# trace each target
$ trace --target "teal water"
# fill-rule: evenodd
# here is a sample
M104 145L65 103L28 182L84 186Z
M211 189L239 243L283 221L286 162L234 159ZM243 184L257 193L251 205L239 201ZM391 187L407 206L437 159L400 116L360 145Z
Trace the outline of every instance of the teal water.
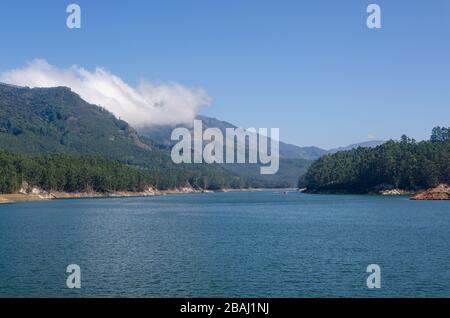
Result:
M415 202L401 197L310 195L292 192L265 191L253 193L230 193L196 194L143 198L72 200L0 205L0 297L308 297L450 297L450 202ZM66 266L73 263L80 265L82 288L75 290L66 288ZM366 267L373 263L380 265L382 286L377 290L369 290L366 285Z

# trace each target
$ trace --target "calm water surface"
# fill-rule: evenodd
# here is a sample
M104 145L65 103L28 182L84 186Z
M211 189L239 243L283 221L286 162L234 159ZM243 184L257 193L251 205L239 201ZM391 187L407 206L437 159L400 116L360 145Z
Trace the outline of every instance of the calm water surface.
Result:
M252 193L231 193L197 194L144 198L73 200L0 205L0 297L7 297L135 297L350 297L450 297L450 202L416 202L400 197L311 195L291 192L264 191ZM369 291L366 286L366 267L373 263L380 264L382 271L382 289ZM66 266L73 263L81 265L82 288L76 291L66 288Z

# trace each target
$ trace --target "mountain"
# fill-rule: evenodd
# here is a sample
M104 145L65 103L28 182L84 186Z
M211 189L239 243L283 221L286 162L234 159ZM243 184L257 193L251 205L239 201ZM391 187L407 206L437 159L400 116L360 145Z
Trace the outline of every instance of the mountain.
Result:
M259 170L260 164L222 164L223 169L245 178L254 186L271 187L295 187L298 183L298 176L305 174L310 165L316 160L325 155L335 153L339 151L349 150L360 147L374 147L383 143L383 141L369 141L329 150L325 150L314 146L308 147L301 147L294 145L281 142L279 144L280 165L278 173L274 175L261 175ZM165 147L169 147L175 143L170 138L172 130L177 127L184 127L190 129L192 135L194 129L185 125L181 125L173 126L167 125L165 126L156 126L140 130L139 133L151 139L154 143ZM227 128L234 129L238 127L228 122L205 116L200 115L195 119L202 120L204 130L208 128L219 128L224 136Z
M326 154L332 154L341 151L345 151L361 147L366 148L370 148L378 146L384 143L386 141L378 140L371 141L367 141L337 148L327 150L313 146L302 147L280 141L279 146L280 158L293 159L316 160ZM155 126L148 128L144 128L138 131L140 134L149 138L156 144L162 145L168 147L174 144L174 142L170 140L170 136L173 129L177 127L184 127L190 129L192 133L192 129L186 125L178 125L174 126L168 125L164 125L160 126ZM238 127L226 121L224 121L214 118L200 115L195 118L203 121L203 129L212 128L219 128L225 136L225 128L236 128Z
M154 145L150 139L139 136L135 130L125 121L118 119L104 108L87 103L69 88L65 87L45 88L31 88L0 84L0 150L18 154L33 155L60 154L97 156L131 166L137 167L151 173L156 185L160 188L183 186L188 184L200 187L217 188L224 186L241 186L243 182L240 177L235 176L216 165L176 165L171 162L169 150Z
M169 139L174 126L155 126L137 131L126 122L117 118L105 109L88 103L68 87L40 88L32 88L14 86L0 83L0 149L13 153L29 155L66 154L98 156L124 164L137 167L153 173L160 187L178 186L187 183L218 188L223 186L284 187L292 187L297 185L297 176L304 174L313 161L328 153L329 151L315 147L300 147L282 142L279 143L280 157L280 167L278 173L271 175L261 175L258 164L174 165L170 157L170 148L174 143ZM205 116L199 116L196 118L202 120L204 128L218 128L225 134L226 128L238 128L228 122Z
M315 147L300 147L282 142L279 142L280 167L277 173L272 175L260 175L260 164L231 164L229 163L220 165L223 169L233 174L238 175L244 178L254 187L296 187L298 182L298 175L305 173L314 160L327 153L325 150ZM169 126L157 126L140 130L139 133L153 141L154 143L168 148L175 143L170 138L172 130L177 127L184 127L189 129L193 135L193 128L185 125ZM238 127L228 122L205 116L199 115L196 119L201 120L203 125L203 129L214 128L220 129L223 135L226 136L226 129L230 128L234 129Z
M64 87L48 88L26 88L0 84L0 147L11 152L30 154L55 153L78 153L104 156L127 162L136 159L146 161L149 153L154 154L158 151L152 151L150 144L140 138L133 128L104 109L86 102L68 88Z
M327 153L327 150L312 146L310 147L301 147L294 145L281 142L279 144L279 150L280 158L293 159L315 160ZM156 144L167 146L173 145L175 143L169 139L173 129L177 127L184 127L192 130L192 128L185 125L177 125L175 126L167 125L155 126L148 128L144 128L138 131L140 134L149 138ZM200 115L195 118L202 121L203 125L203 129L212 128L219 128L224 135L227 128L231 128L234 129L238 127L226 121L219 120L215 118Z
M349 145L344 147L334 148L327 151L328 154L333 154L340 151L346 151L358 148L358 147L367 148L373 148L383 144L386 141L378 140L371 140L373 141L369 141L353 144Z

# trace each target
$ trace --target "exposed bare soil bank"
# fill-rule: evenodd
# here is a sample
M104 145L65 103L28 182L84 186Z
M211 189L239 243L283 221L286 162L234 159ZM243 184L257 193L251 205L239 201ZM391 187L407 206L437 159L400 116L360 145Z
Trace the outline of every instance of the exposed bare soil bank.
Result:
M162 195L173 194L208 192L188 187L166 190L158 190L153 188L149 188L144 191L138 192L119 191L103 192L88 191L86 192L71 192L45 191L36 187L31 187L25 182L18 193L12 194L0 194L0 204L5 203L11 203L31 201L38 201L58 199L91 198L125 197L142 197Z
M450 200L450 186L446 184L441 184L436 187L431 189L429 189L416 195L412 197L411 196L411 200Z

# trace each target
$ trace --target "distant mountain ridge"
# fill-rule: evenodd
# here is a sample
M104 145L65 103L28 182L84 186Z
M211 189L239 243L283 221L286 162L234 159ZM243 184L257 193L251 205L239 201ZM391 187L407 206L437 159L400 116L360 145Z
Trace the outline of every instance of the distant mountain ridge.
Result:
M372 148L376 147L385 143L387 141L377 140L370 140L372 141L367 141L359 143L349 145L344 147L334 148L327 151L328 154L333 154L340 151L346 151L361 147L364 148Z
M375 147L384 143L386 141L376 140L373 141L367 141L346 146L327 150L314 146L298 146L280 141L279 146L280 158L291 159L317 160L319 158L324 155L352 149L360 147L367 148ZM169 146L175 143L170 140L170 136L173 129L177 127L185 127L189 129L192 128L182 124L178 125L171 125L155 126L138 130L140 134L149 138L157 144ZM226 121L223 121L215 118L199 115L195 119L202 120L204 129L211 128L219 128L224 135L226 128L238 128L238 127Z
M31 88L2 83L0 83L0 133L11 132L10 148L21 148L21 134L31 131L46 138L38 138L32 141L37 143L36 149L28 145L19 150L29 153L36 151L41 154L47 150L63 150L72 149L76 152L81 150L96 153L101 152L101 147L84 147L79 140L71 140L70 135L80 133L91 138L91 142L100 141L104 144L122 143L126 139L139 148L146 150L150 150L152 144L167 146L174 144L170 139L170 134L175 127L188 127L184 125L170 126L172 125L156 126L136 130L123 120L118 119L112 114L103 108L86 102L69 88L65 87L43 88ZM280 141L280 158L315 160L324 155L341 151L349 150L359 147L375 147L385 142L377 140L368 141L328 150L313 146L302 147ZM238 128L234 124L214 118L200 115L196 118L203 121L204 128L219 128L224 134L226 128ZM47 138L49 135L60 138L57 143L51 141ZM60 106L64 104L71 104L69 108ZM95 131L101 131L97 136ZM43 130L42 124L47 127Z
M273 175L260 175L260 164L233 164L229 163L220 165L223 169L233 174L243 177L256 187L296 187L298 180L298 175L304 174L312 162L325 153L321 149L314 147L299 147L281 142L279 143L280 151L280 162L279 171ZM148 128L140 129L139 133L153 141L157 145L169 148L176 143L170 139L171 134L173 130L178 127L184 127L190 129L192 135L194 130L187 125L174 125L156 126ZM214 128L218 128L225 137L226 129L230 128L234 129L238 127L228 122L205 116L200 115L195 118L202 121L203 129Z
M255 185L266 185L272 187L296 187L298 183L298 176L303 175L314 161L327 154L336 152L342 149L351 149L361 147L372 147L379 144L372 142L367 142L355 144L337 149L327 150L312 146L308 147L301 147L280 141L279 146L280 165L278 173L274 175L260 175L259 170L260 164L222 164L223 169L240 176L244 177L249 180ZM170 140L171 132L177 127L184 127L190 129L192 135L193 133L192 127L180 124L181 125L172 125L156 126L148 128L140 129L139 133L153 141L154 143L168 148L176 142ZM225 137L227 127L234 129L238 127L228 122L214 118L201 115L197 115L196 119L201 120L203 125L203 129L212 128L218 128Z
M260 175L259 164L182 165L173 164L170 157L170 146L175 143L170 140L171 130L184 125L172 126L157 126L136 130L126 122L117 118L104 108L88 103L68 87L40 88L29 88L0 83L0 149L19 154L35 155L61 153L99 156L126 164L156 171L162 180L170 180L169 184L179 184L195 171L194 175L207 174L212 179L224 180L227 174L235 185L244 182L252 186L271 187L296 187L298 176L304 174L313 161L330 152L317 147L301 147L283 142L279 142L280 168L276 175ZM231 123L200 115L196 118L202 120L204 128L218 128L225 134L226 128L238 128Z

